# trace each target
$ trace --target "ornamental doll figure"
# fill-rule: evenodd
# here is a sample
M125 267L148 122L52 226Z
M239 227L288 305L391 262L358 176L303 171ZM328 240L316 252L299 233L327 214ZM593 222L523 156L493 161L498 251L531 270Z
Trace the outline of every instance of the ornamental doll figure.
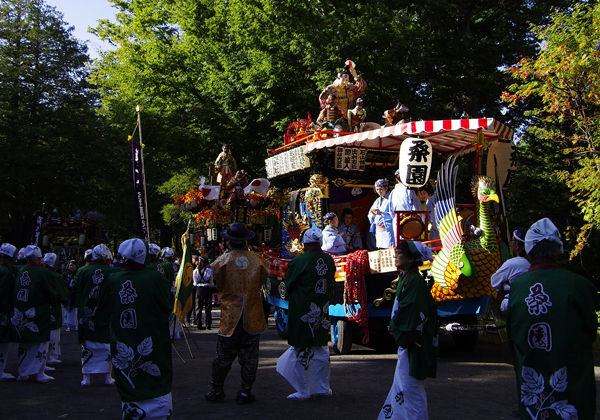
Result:
M230 179L226 186L226 191L229 195L227 198L227 203L229 204L235 201L240 200L244 200L246 196L245 197L244 188L249 184L246 177L247 175L244 170L236 171L235 177Z
M344 129L346 129L346 123L343 118L345 114L342 108L338 104L338 97L334 94L330 94L327 99L327 105L321 111L318 117L317 122L320 126L326 129L334 129L337 124L343 125Z
M356 106L354 109L348 110L347 116L349 127L351 132L359 132L361 124L365 121L366 117L366 111L363 107L363 101L361 97L356 100Z
M404 117L404 112L408 112L410 109L400 102L399 101L395 108L384 111L384 115L386 120L385 126L389 126L394 125L405 122Z
M324 88L319 97L319 101L322 109L326 107L329 95L335 94L338 99L338 104L342 109L342 115L346 116L348 110L354 108L354 105L357 98L360 97L365 90L367 85L365 80L361 76L357 75L354 62L350 60L347 60L343 68L338 74L337 78L334 83ZM351 73L356 83L349 83L349 79Z
M220 153L215 161L215 165L216 169L219 173L217 177L217 182L221 182L220 183L222 187L226 186L229 181L233 176L234 173L237 169L237 165L235 160L230 151L230 148L228 144L222 144L222 152Z

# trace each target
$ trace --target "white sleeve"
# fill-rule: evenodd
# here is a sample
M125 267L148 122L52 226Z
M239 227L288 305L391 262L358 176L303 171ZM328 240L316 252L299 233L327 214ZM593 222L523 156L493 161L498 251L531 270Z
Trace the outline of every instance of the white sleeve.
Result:
M193 282L194 286L195 286L201 283L200 274L198 269L197 268L193 270Z
M507 260L491 277L491 285L496 289L501 291L504 283L509 285L518 276L525 273L529 270L530 264L528 260L522 257L517 257Z

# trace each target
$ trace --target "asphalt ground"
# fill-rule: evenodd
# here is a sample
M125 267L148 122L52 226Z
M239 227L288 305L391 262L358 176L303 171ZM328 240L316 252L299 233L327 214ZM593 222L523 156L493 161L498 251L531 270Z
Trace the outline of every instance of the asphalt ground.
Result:
M350 355L331 355L331 376L330 385L334 393L332 398L299 402L285 399L294 390L275 370L278 357L287 349L287 343L279 337L271 315L268 331L261 335L259 370L253 392L256 397L256 403L243 406L236 405L235 397L240 385L240 367L235 361L224 388L227 397L223 403L209 403L204 398L211 380L211 365L216 347L217 329L199 331L194 328L187 329L189 351L184 339L175 340L172 356L174 372L172 392L174 408L174 419L253 419L268 420L291 419L376 419L392 383L397 356L389 340L379 337L368 345L354 344ZM450 336L441 334L437 378L426 380L430 420L473 419L484 420L511 419L510 411L517 409L516 381L504 333L481 333L476 350L469 352L457 350ZM66 419L70 420L121 419L121 406L116 387L103 386L103 375L92 376L92 386L81 388L80 352L76 332L65 332L63 327L61 335L62 364L56 365L56 371L49 374L57 379L47 384L11 381L0 382L0 420ZM17 369L16 347L11 346L6 371L16 376ZM600 349L596 354L596 382L600 381ZM213 311L213 325L218 324L218 309Z

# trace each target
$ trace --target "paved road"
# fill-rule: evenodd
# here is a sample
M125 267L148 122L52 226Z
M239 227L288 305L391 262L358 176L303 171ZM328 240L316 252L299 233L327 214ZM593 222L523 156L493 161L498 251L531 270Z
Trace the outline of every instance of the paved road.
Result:
M279 339L271 317L268 330L261 338L259 377L253 390L257 400L253 405L237 406L234 401L239 385L239 366L235 362L226 384L227 401L219 404L205 402L203 395L209 388L211 364L216 344L216 331L189 331L193 340L189 343L195 358L191 358L184 340L176 340L175 347L183 361L173 352L174 379L172 392L174 403L174 419L215 419L310 420L324 418L336 420L357 419L376 419L393 379L393 373L397 356L389 346L370 346L354 345L350 355L338 356L332 355L331 387L334 392L334 398L304 402L287 401L286 396L294 391L285 380L275 372L277 358L288 348L286 342ZM517 407L515 380L506 344L501 343L498 335L487 334L480 337L477 350L468 353L456 351L450 336L440 337L440 352L437 378L426 380L430 420L476 419L481 420L510 419L509 412ZM119 397L115 388L103 386L101 377L92 377L92 387L80 388L80 353L75 332L65 333L63 327L62 336L63 362L52 375L57 379L50 384L20 383L14 381L0 382L0 420L66 419L70 420L117 419L121 418ZM11 348L6 371L16 375L16 350ZM600 379L600 371L597 367L597 383Z

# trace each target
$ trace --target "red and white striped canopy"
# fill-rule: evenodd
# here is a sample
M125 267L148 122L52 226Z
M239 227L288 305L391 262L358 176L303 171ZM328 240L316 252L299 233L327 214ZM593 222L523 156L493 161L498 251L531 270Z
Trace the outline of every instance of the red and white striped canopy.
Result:
M344 136L330 138L307 143L304 147L304 153L308 153L314 150L339 146L358 145L368 148L398 150L403 140L409 137L421 136L431 142L434 152L461 155L473 150L472 141L477 137L477 130L481 128L487 140L493 142L502 139L512 140L515 132L508 127L492 118L475 119L442 120L430 121L418 121L405 123Z

